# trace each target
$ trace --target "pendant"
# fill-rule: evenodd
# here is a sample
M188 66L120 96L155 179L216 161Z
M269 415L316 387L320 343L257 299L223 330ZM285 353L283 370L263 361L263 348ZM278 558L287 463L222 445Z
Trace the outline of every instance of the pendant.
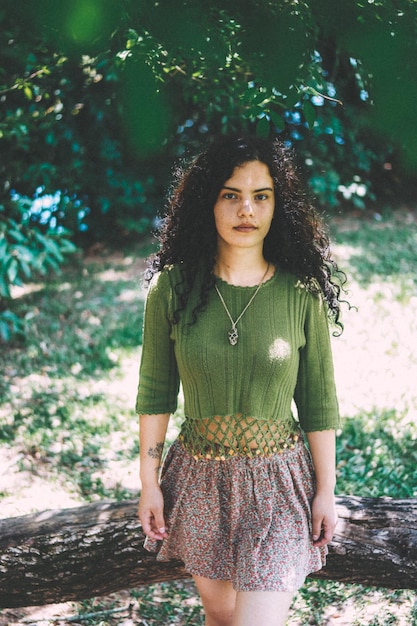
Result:
M231 345L236 345L239 337L238 332L236 327L231 327L233 328L229 331L228 332L228 338Z

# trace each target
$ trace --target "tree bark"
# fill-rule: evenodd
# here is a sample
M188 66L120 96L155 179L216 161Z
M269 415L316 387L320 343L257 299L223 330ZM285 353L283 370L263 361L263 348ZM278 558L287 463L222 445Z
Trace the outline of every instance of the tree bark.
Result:
M161 563L143 548L143 534L136 514L138 501L116 502L100 502L72 509L46 511L19 517L0 520L0 608L12 608L86 599L153 583L189 577L180 562ZM330 545L327 566L314 577L381 587L417 589L417 500L410 499L370 498L339 496L337 500L339 520L333 541Z
M348 496L338 496L336 500L339 519L333 540L329 547L329 555L326 567L314 577L349 583L357 583L368 586L383 587L393 589L417 589L417 499L367 498Z

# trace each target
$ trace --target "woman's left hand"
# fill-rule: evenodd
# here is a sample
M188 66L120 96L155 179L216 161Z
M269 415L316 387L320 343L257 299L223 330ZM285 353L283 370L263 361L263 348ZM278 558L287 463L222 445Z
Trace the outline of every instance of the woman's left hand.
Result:
M321 547L327 544L332 540L337 522L337 515L334 496L333 492L317 492L313 498L311 510L312 510L312 527L313 545L316 547Z

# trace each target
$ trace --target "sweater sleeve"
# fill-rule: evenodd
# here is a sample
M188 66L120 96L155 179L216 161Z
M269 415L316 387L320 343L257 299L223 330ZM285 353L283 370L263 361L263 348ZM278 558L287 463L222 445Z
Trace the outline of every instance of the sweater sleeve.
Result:
M306 293L306 311L304 329L306 342L300 353L299 367L294 399L297 407L300 424L304 432L320 431L330 429L336 429L340 427L340 418L334 378L334 372L330 341L327 311L327 306L322 295Z
M171 337L171 323L172 299L173 291L171 286L169 270L165 270L153 277L150 285L145 306L142 353L139 374L139 383L136 401L136 411L140 414L151 414L172 413L176 411L179 386L179 375L174 350L174 342Z

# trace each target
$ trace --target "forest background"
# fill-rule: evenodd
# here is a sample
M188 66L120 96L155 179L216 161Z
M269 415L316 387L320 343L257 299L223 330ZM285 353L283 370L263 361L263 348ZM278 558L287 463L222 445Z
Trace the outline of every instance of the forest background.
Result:
M337 0L221 1L82 0L46 1L3 0L0 9L1 38L0 43L0 334L5 338L25 330L14 312L10 288L58 268L67 252L104 242L119 246L150 232L160 215L174 160L187 155L214 133L233 131L255 131L262 135L276 132L296 148L308 183L320 206L334 214L350 210L381 212L384 205L395 208L412 194L417 178L417 125L414 118L417 99L417 63L416 4L415 0Z
M137 434L132 411L144 294L139 284L144 257L155 246L151 235L160 221L175 162L187 158L216 132L251 131L263 136L276 133L295 148L300 167L318 208L327 216L338 260L349 275L350 301L359 308L346 313L346 331L335 343L335 360L343 418L348 418L338 449L339 493L376 496L416 497L416 427L415 356L417 247L415 197L417 178L417 3L413 0L230 0L205 2L194 0L76 0L2 1L0 8L0 358L2 371L0 413L2 517L50 506L67 506L98 498L123 498L137 495ZM415 624L415 595L309 581L297 601L290 624ZM201 607L189 586L180 584L130 593L137 603L137 623L199 624ZM126 600L106 599L104 609ZM101 601L79 608L88 612ZM123 618L107 618L113 625Z

